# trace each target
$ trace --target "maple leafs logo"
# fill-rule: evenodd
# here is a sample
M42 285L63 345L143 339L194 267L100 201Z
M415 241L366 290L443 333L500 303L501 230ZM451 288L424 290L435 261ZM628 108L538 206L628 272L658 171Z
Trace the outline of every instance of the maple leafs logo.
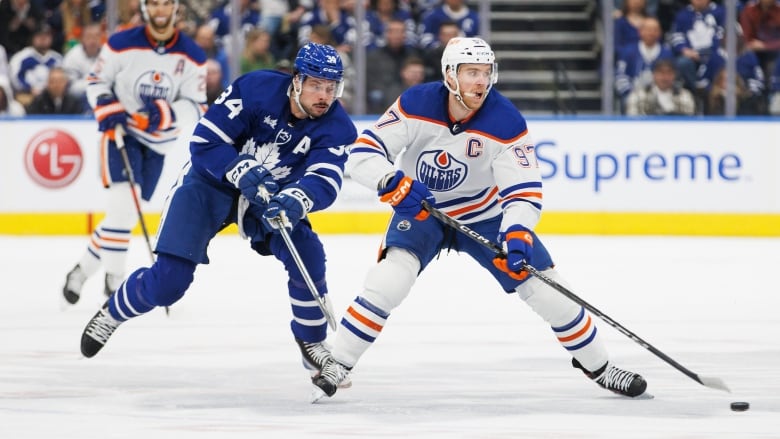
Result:
M242 153L253 155L257 161L273 175L275 180L278 180L287 177L292 169L288 166L278 166L280 162L280 153L278 145L272 142L268 142L258 146L254 139L250 138L245 143L242 148Z

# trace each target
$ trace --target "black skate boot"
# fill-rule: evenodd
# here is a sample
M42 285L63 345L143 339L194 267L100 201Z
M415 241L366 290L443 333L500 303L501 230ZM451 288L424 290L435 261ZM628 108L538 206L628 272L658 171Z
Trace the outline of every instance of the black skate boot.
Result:
M589 371L582 366L575 358L572 358L572 366L583 371L586 375L600 386L617 394L630 397L637 397L643 394L646 390L647 384L642 376L633 372L623 370L613 365L609 362L594 372Z
M83 332L81 340L81 352L85 357L90 358L96 355L103 347L114 332L122 322L115 319L110 315L107 302L95 315L90 321Z
M333 360L329 349L325 342L315 343L307 343L300 339L296 338L295 340L302 354L302 360L304 368L308 370L313 381L319 377L324 366L328 362ZM351 386L351 381L347 379L341 382L339 387L344 388Z
M63 296L67 303L72 304L76 304L80 298L80 295L84 284L87 278L80 266L77 264L66 276L66 281L63 290Z
M336 361L331 358L322 369L319 377L312 379L315 386L315 391L312 395L312 403L316 402L325 396L330 397L334 395L339 387L348 387L343 385L348 379L351 369Z

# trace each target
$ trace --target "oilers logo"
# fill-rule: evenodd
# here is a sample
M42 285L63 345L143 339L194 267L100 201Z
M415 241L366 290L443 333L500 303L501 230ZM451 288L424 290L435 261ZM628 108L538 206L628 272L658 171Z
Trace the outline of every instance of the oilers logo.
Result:
M140 102L148 102L157 99L161 99L168 100L173 94L173 80L166 72L157 70L152 70L143 73L139 76L134 85L135 95L139 98Z
M465 179L467 174L468 168L466 164L457 160L450 154L442 150L435 150L421 154L417 163L417 180L423 183L432 191L449 191L459 186Z

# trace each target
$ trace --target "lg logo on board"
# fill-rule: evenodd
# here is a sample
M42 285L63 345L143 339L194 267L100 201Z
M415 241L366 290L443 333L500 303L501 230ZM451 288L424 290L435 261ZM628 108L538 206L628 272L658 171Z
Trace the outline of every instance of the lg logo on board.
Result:
M77 178L82 168L83 156L81 149L77 141L69 134L60 130L53 129L44 131L37 135L28 143L25 153L25 167L29 176L39 185L49 188L61 188L68 185Z

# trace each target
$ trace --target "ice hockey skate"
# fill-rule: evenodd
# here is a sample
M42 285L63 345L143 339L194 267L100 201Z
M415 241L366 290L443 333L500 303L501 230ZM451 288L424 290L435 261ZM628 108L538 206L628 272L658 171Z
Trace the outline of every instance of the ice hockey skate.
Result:
M334 395L338 388L350 387L351 383L349 377L350 369L335 360L331 359L323 367L319 377L312 379L315 387L312 393L311 402L315 403L326 396L330 397ZM348 386L344 384L348 382Z
M81 342L81 352L85 357L90 358L94 356L100 351L111 336L122 322L115 319L110 315L107 302L95 315L86 326L82 335Z
M301 352L303 365L309 372L313 381L319 377L324 366L333 359L327 345L324 342L320 343L307 343L300 339L296 338L295 340ZM339 387L345 388L351 386L351 381L348 379L343 381Z
M79 301L82 289L87 277L81 268L81 266L77 264L66 276L66 281L62 291L65 301L69 304L75 304Z
M573 367L580 369L591 379L601 387L617 394L634 398L652 398L652 395L645 393L647 384L643 377L636 373L618 368L609 362L595 372L587 371L575 358L571 358Z

